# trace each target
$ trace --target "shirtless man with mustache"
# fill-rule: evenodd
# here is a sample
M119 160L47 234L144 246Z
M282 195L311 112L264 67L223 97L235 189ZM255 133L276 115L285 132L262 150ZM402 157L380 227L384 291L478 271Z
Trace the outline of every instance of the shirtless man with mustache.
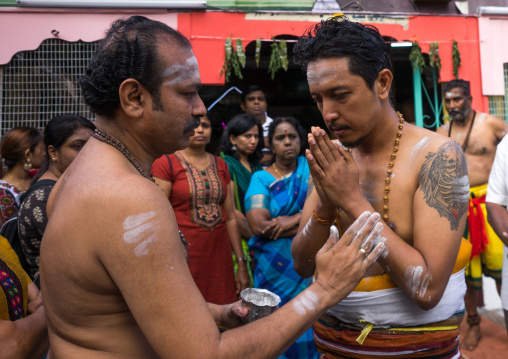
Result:
M339 240L335 231L325 247L316 257L318 279L311 286L270 316L240 327L240 318L246 315L248 309L237 303L226 305L207 304L194 283L186 261L185 240L181 238L171 204L149 175L152 163L162 155L186 148L206 109L198 93L201 83L197 61L188 39L162 23L139 16L113 22L80 81L85 100L96 115L97 130L54 187L48 202L49 221L42 241L41 258L41 284L50 340L49 358L275 358L286 350L324 311L343 298L352 290L384 249L384 243L370 246L366 256L360 250L362 242L372 243L376 236L374 214L356 222L357 227Z
M481 337L480 323L481 319L477 311L478 299L478 294L482 287L482 273L495 279L500 292L503 249L503 244L487 221L485 205L485 198L487 190L487 184L496 153L497 146L508 130L508 125L498 118L484 113L475 112L472 108L472 99L469 82L461 79L446 82L442 87L443 96L446 108L452 121L438 128L437 133L450 137L460 144L465 155L471 188L470 208L468 215L468 232L464 235L469 238L473 246L471 260L466 269L466 277L467 289L465 300L469 328L462 342L462 348L474 351Z

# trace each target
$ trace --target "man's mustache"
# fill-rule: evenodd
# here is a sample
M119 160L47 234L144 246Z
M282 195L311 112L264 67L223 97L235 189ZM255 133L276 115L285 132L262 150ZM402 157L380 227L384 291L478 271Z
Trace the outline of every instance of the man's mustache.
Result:
M184 133L190 132L190 131L195 129L196 128L200 125L200 118L198 117L192 117L192 119L188 122L184 128Z

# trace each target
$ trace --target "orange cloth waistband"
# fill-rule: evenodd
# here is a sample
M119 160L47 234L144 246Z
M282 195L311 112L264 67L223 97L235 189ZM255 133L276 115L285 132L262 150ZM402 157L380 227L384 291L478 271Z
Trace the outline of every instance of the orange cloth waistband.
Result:
M385 274L377 276L364 278L362 280L359 284L354 291L359 291L368 292L380 290L385 289L396 288L397 286L392 280L389 275L385 273ZM467 239L463 238L462 239L458 255L453 269L452 274L456 273L463 269L467 264L470 258L471 251L472 247L470 242Z

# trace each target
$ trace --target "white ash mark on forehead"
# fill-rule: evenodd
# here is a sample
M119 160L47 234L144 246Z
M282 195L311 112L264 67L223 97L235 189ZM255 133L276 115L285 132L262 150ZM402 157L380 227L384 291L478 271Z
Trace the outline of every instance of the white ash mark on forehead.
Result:
M337 77L338 68L334 66L321 68L317 68L311 67L309 66L307 70L307 79L309 84L319 84L333 76L333 78Z
M185 64L175 64L164 70L163 74L163 78L173 77L166 83L170 85L177 83L187 82L192 81L199 78L199 68L197 60L194 56L190 56L187 60Z

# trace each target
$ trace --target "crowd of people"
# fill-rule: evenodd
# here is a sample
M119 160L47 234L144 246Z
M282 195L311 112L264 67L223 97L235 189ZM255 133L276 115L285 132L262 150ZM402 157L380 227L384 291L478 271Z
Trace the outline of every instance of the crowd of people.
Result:
M295 61L306 71L310 92L330 131L314 126L308 134L293 116L268 118L266 94L259 86L249 86L242 94L241 113L228 121L217 154L205 152L213 131L198 91L201 86L198 67L188 39L164 24L139 16L114 21L80 81L85 100L96 115L95 123L76 115L64 114L51 118L43 132L22 126L6 132L0 145L3 167L0 184L1 224L15 223L17 236L0 237L0 358L66 358L70 357L257 358L461 358L458 327L466 315L469 326L462 347L473 351L481 338L480 317L477 310L482 273L498 280L508 326L508 287L501 287L502 272L508 281L508 203L506 134L508 126L498 118L473 111L468 81L455 80L443 85L443 100L452 121L434 132L407 123L391 104L392 71L384 40L376 28L336 17L320 22L294 44ZM249 310L238 300L242 290L251 287L269 290L281 298L279 311L246 325L242 323Z

